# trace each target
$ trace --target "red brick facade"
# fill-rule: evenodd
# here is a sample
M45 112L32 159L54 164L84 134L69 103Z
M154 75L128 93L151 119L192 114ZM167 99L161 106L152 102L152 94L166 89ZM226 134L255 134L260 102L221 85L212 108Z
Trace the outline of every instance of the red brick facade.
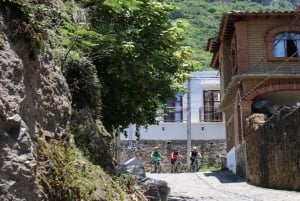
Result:
M236 172L243 176L247 176L247 158L240 158L246 155L248 148L244 146L247 141L249 133L247 130L246 119L254 113L254 105L255 101L262 99L280 106L298 104L298 97L300 97L300 56L286 56L280 57L275 54L274 46L279 39L274 37L285 33L300 34L300 20L298 20L298 12L246 13L239 13L231 12L224 15L222 19L219 34L216 38L210 39L206 49L214 54L211 63L213 68L218 69L221 73L221 89L222 101L219 110L224 111L226 124L227 151L230 151L234 146L236 151ZM285 39L285 47L286 55L288 50L287 43L296 40ZM297 42L294 42L298 51L300 51L300 44L298 50Z

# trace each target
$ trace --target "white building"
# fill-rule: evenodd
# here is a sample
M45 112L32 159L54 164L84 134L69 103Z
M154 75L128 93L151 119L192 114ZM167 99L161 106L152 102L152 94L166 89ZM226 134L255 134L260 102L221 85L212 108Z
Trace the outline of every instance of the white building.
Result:
M192 73L192 78L190 83L185 83L188 89L190 85L190 96L188 94L178 95L174 100L167 103L167 107L174 110L166 116L162 116L158 117L159 123L158 125L150 125L147 129L143 128L140 129L140 140L187 140L187 124L191 125L191 140L225 140L225 125L223 121L222 113L217 112L217 109L220 102L220 80L218 71L205 71L203 72L196 72ZM135 141L135 126L131 125L127 130L127 138L123 135L120 136L122 141L127 139L130 146L133 139ZM191 117L189 122L187 113L189 106L188 99L190 97L190 105Z

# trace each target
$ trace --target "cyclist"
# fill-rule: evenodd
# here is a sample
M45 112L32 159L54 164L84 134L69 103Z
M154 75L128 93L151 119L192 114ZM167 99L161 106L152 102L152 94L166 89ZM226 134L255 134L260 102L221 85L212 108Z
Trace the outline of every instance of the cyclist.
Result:
M157 145L155 148L154 146L154 150L151 152L152 164L152 172L155 172L155 169L158 168L159 168L161 159L162 157L160 150L159 152L159 148Z
M197 151L197 147L194 146L191 151L190 153L191 167L192 167L198 156L200 159L202 157L200 153ZM197 166L196 168L198 168Z
M182 155L180 155L177 147L174 149L173 148L173 152L172 150L170 161L171 159L171 173L175 172L174 171L174 166L176 162L179 158L182 158Z

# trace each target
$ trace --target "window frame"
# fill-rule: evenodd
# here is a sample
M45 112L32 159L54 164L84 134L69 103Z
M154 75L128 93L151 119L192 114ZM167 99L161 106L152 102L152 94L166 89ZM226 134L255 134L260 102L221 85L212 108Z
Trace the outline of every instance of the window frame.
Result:
M300 36L300 26L293 26L284 25L277 27L273 28L267 32L265 36L265 40L267 44L267 50L268 60L271 61L284 61L288 59L290 60L288 61L300 61L300 55L298 52L299 56L297 57L291 57L287 56L281 57L276 57L275 54L275 50L274 52L275 47L274 45L277 39L276 38L277 35L288 33L299 34Z
M220 99L221 93L221 91L219 90L203 90L203 121L206 122L221 122L223 121L223 117L221 112L217 112L218 106L219 106L221 102L221 97ZM200 118L200 121L202 121L202 118Z
M176 94L178 95L175 95L174 99L171 100L166 103L166 107L167 111L166 110L166 115L163 116L163 121L166 122L183 122L183 96L180 94ZM173 109L173 111L168 111L169 109Z

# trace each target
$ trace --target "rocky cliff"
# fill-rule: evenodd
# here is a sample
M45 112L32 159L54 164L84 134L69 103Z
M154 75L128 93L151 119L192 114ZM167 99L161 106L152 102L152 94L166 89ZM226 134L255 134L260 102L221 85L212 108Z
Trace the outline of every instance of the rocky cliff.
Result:
M58 1L56 6L54 1L33 1L29 3L25 1L0 1L0 133L0 201L26 201L51 200L59 201L74 200L92 200L96 201L117 200L134 200L136 197L132 191L130 196L122 190L122 181L112 179L99 165L107 170L114 168L109 147L110 136L101 125L101 121L95 117L88 104L83 105L75 110L72 104L74 101L68 81L63 74L61 67L57 65L57 55L54 50L55 43L46 36L56 33L52 30L49 31L38 29L34 19L29 20L30 17L40 18L40 22L51 27L44 11L54 14L63 13L59 9L63 9L63 3ZM34 8L38 9L35 14L31 13ZM144 200L141 194L138 200ZM52 35L56 40L58 36ZM77 135L77 139L73 138Z
M17 26L23 26L16 21L8 23L5 22L0 12L0 63L1 67L0 72L0 136L0 200L41 200L45 197L42 189L37 185L38 181L37 174L39 170L39 162L36 157L36 138L53 139L66 139L69 133L68 128L71 112L71 99L69 90L64 78L59 68L54 65L52 54L49 52L41 52L33 50L30 44L25 38L14 38L13 34ZM24 27L30 28L30 26L23 23Z

